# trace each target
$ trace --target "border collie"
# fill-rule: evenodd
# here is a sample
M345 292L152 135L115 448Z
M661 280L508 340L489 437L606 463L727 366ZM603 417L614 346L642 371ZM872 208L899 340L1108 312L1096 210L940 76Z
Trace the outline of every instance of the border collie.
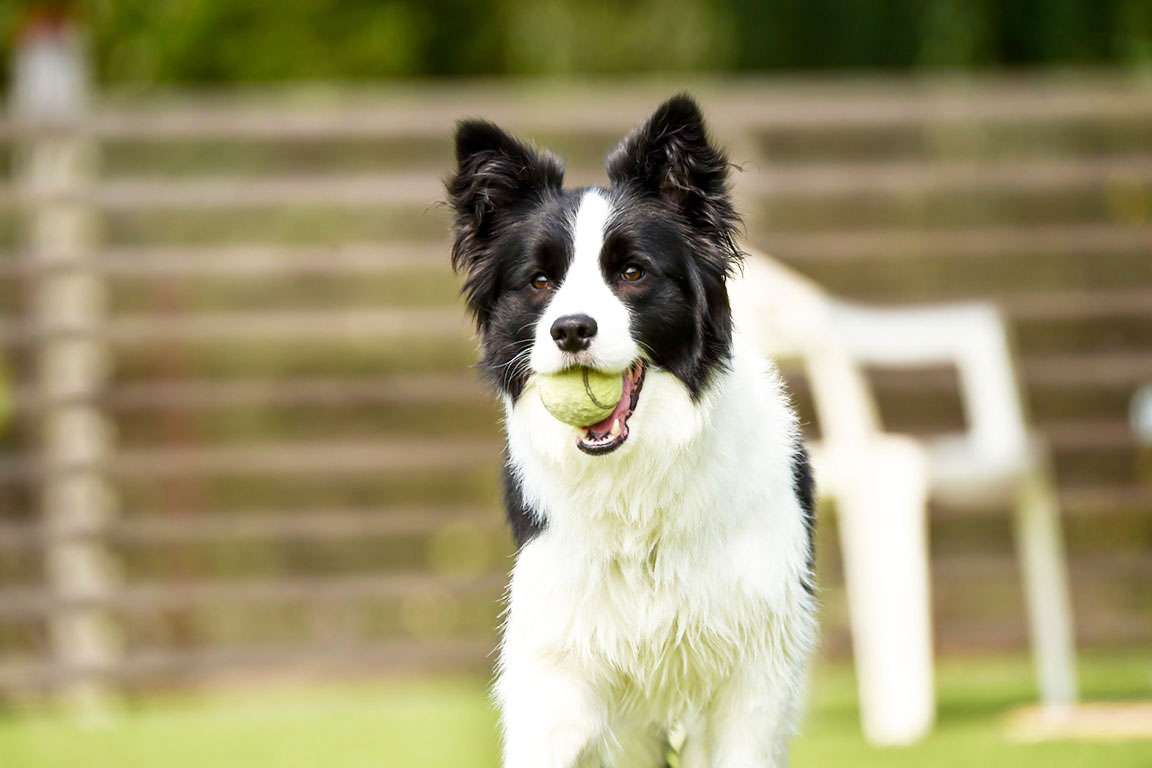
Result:
M657 768L678 747L683 768L760 768L784 765L817 629L812 569L812 481L793 411L774 367L734 331L726 285L743 256L735 243L740 220L729 198L727 157L708 139L700 109L682 94L666 102L606 158L610 186L564 189L562 163L485 121L467 120L456 125L457 171L446 184L454 216L453 266L464 275L463 293L478 326L483 369L502 397L507 437L504 482L508 517L518 545L494 690L502 718L505 768ZM584 365L624 376L624 392L609 418L581 429L562 424L544 409L533 377Z

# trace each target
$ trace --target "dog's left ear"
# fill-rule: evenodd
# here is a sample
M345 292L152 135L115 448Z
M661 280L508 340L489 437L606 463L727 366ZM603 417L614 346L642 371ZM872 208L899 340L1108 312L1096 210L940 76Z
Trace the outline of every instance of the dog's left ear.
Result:
M732 205L728 187L729 162L725 154L709 141L702 114L694 99L681 93L662 104L644 124L633 130L607 158L606 165L609 178L615 186L635 186L644 194L655 196L678 210L696 230L721 249L731 263L725 265L725 272L739 259L740 253L733 241L741 220Z

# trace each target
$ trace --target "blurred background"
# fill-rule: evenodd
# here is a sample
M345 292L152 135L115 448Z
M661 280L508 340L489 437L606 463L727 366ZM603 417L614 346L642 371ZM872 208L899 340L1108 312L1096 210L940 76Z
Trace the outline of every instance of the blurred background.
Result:
M1088 698L1152 698L1152 396L1137 394L1152 382L1152 4L1144 0L627 0L288 0L264 4L209 0L94 0L72 3L0 3L0 56L7 109L0 113L0 765L496 765L496 728L485 694L512 547L498 502L499 413L473 370L474 346L450 268L441 181L451 170L451 124L462 116L483 115L567 157L570 183L602 183L602 156L664 97L685 88L700 98L715 135L743 169L736 181L750 242L838 297L881 305L990 299L1008 320L1032 427L1047 440L1063 521L1083 692ZM931 505L928 525L940 725L928 740L900 752L870 749L859 736L835 505L823 505L819 553L824 635L810 719L793 764L818 765L1152 765L1149 741L1014 743L999 720L1010 706L1036 701L1010 507ZM868 373L885 428L916 436L963 429L965 414L955 373L941 366ZM820 428L801 369L787 372L812 435Z

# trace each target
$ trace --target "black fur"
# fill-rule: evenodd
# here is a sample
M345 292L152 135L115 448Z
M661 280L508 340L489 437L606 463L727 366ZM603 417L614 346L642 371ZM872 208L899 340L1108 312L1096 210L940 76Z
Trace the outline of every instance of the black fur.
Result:
M681 378L695 396L699 394L710 372L727 361L730 351L732 328L726 281L743 257L734 240L740 220L732 205L728 185L729 163L726 156L709 142L700 108L688 95L680 94L661 105L646 123L631 132L605 162L620 208L638 213L621 221L622 229L630 225L648 230L640 239L649 241L648 253L677 254L668 276L677 282L693 313L691 329L686 318L661 317L659 312L641 312L641 336L669 335L688 342L671 351L668 344L653 344L653 348L669 350L664 366ZM666 320L680 319L680 328ZM685 337L680 334L688 330L696 330ZM671 306L659 301L661 310Z
M517 546L522 547L544 530L545 525L525 502L518 482L511 471L506 456L503 470L502 485L507 519Z
M793 460L792 472L795 489L802 510L808 542L808 577L804 582L804 587L810 594L815 592L814 578L815 568L815 532L816 526L815 485L807 452L802 442L797 444Z
M740 218L732 206L728 182L729 161L724 153L710 143L700 108L688 95L680 94L667 101L641 126L631 132L606 160L607 172L615 187L634 190L649 199L658 199L681 216L688 225L697 258L705 262L711 270L727 277L740 262L742 254L735 244L734 236L740 224Z
M560 194L564 171L562 163L550 153L542 153L510 136L491 122L471 120L458 123L456 134L457 173L447 182L448 195L455 213L455 239L452 252L452 263L455 270L466 274L463 290L481 332L486 330L502 287L501 260L509 255L505 250L518 244L517 231L524 213Z

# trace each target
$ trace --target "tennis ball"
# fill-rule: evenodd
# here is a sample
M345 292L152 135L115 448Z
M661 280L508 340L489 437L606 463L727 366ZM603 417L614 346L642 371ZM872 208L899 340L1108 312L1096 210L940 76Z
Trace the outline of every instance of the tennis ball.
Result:
M556 374L538 374L537 387L544 406L559 421L578 427L588 426L602 421L612 413L623 393L623 373L604 373L584 367L569 368Z

